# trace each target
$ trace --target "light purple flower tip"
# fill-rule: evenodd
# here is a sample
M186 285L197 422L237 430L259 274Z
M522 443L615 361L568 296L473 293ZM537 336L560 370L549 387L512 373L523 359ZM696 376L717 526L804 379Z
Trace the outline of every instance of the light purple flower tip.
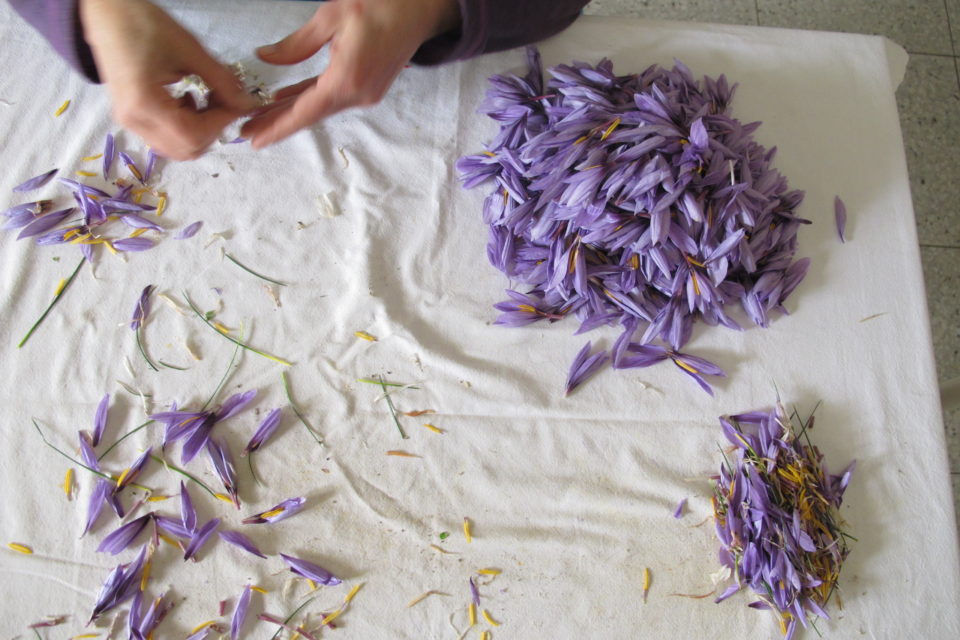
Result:
M472 601L476 607L481 607L479 590L473 577L471 576L469 579L469 584L471 595Z
M687 498L682 498L679 502L673 514L673 518L679 519L683 516L687 502Z
M107 422L110 400L110 394L106 393L99 403L95 414L93 431L91 441L91 445L94 447L98 446L102 439Z
M252 554L265 559L267 556L246 536L240 532L232 531L219 531L218 534L223 540L240 548Z
M133 562L119 565L109 574L98 595L90 620L94 620L104 613L109 611L131 598L139 591L139 583L146 557L147 546L143 545Z
M232 617L230 634L231 640L236 640L239 638L241 629L246 618L251 594L251 587L248 583L238 600Z
M151 460L152 445L138 457L130 466L123 476L118 482L114 490L114 494L119 493L125 487L131 484L141 474L143 470Z
M216 421L223 421L242 411L257 395L257 390L253 389L245 392L235 394L227 399L215 413Z
M137 214L129 213L119 216L120 221L129 226L139 229L147 229L159 232L165 230L160 225Z
M147 315L149 314L150 306L150 302L149 298L154 288L154 285L147 285L142 291L131 317L131 321L129 325L132 330L136 330L140 328Z
M188 225L175 236L175 239L188 239L193 237L199 231L203 224L203 221L197 221Z
M147 164L143 176L143 181L148 182L153 173L158 156L152 149L148 149L148 155Z
M845 242L845 230L847 219L847 214L845 204L839 196L835 196L834 204L836 225L839 238L840 238L841 242Z
M119 152L119 156L129 171L141 184L145 183L144 175L130 156L124 152Z
M103 154L103 175L104 179L109 179L109 174L115 155L115 150L114 137L112 134L108 133L105 140L105 144Z
M184 560L186 561L194 557L220 524L220 518L213 518L195 532L187 546L184 553Z
M332 586L340 584L342 581L325 569L317 565L304 560L281 553L280 556L287 564L292 572L303 577L323 585Z
M40 188L49 182L53 177L57 173L58 169L54 169L29 179L13 188L13 192L28 192Z
M232 457L226 443L209 437L206 443L206 448L210 460L215 472L220 479L227 493L231 498L235 506L239 509L240 506L236 481L236 473Z
M181 481L180 493L181 513L181 521L184 528L188 531L192 532L196 530L197 517L197 513L194 507L191 497L187 488L185 482Z
M250 453L259 449L269 439L279 426L281 417L281 409L277 408L270 411L261 423L244 450L243 455Z
M296 497L285 500L264 512L246 518L241 522L245 524L274 523L290 517L301 511L305 503L305 497Z
M574 359L569 372L566 384L565 395L569 395L574 389L602 366L609 358L607 351L601 351L596 354L588 357L591 347L591 342L587 342Z
M138 252L148 250L154 246L154 242L148 238L140 237L134 237L132 238L125 238L113 241L112 240L112 245L117 251L126 252Z
M107 479L100 478L96 481L88 503L86 523L81 535L84 535L91 530L100 514L104 505L112 491L111 483Z
M62 222L69 216L76 212L77 208L69 208L41 215L25 226L18 235L16 239L21 239L40 235L48 231Z
M121 526L104 538L96 550L99 552L105 552L116 555L128 548L136 538L144 529L152 519L154 514L152 512L135 519Z

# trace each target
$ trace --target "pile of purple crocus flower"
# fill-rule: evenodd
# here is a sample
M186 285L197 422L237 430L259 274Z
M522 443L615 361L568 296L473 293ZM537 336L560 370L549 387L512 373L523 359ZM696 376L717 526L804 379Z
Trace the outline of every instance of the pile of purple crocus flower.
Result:
M511 299L494 306L502 312L496 323L516 327L545 319L554 321L573 314L581 323L578 333L618 323L623 332L610 351L577 358L568 378L567 393L609 359L615 368L643 367L668 358L710 393L705 376L724 374L716 365L695 366L679 351L690 338L695 318L736 329L742 328L727 312L727 305L738 301L754 323L766 328L771 310L785 311L783 303L805 275L810 260L794 260L798 226L809 222L794 214L804 194L788 190L787 180L771 166L776 149L766 149L751 138L760 123L743 124L729 114L734 90L723 77L698 81L680 61L670 70L654 65L639 74L615 75L611 63L561 65L550 69L553 78L545 83L538 51L529 48L527 75L495 75L480 111L500 123L500 130L483 153L463 157L456 163L466 189L491 181L495 186L483 205L483 218L491 226L487 254L491 263L527 290L507 292Z
M774 410L753 412L720 418L722 429L735 451L733 461L725 460L715 481L713 504L717 537L721 543L720 562L731 571L734 581L715 601L720 602L748 586L759 599L748 606L773 610L787 639L793 638L799 624L806 628L809 615L828 619L826 605L836 589L841 566L850 551L846 540L853 538L842 531L837 511L854 469L854 462L838 475L828 472L821 453L810 441L809 432L813 425L813 415L796 427L780 405Z

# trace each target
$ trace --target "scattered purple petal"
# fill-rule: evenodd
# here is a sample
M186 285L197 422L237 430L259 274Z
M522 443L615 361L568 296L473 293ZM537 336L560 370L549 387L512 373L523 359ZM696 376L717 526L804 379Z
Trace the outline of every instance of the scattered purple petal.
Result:
M131 238L125 238L112 241L112 245L117 251L126 252L136 252L149 250L154 246L154 242L148 238L138 237Z
M241 523L246 524L275 523L290 517L302 510L305 504L305 497L295 497L284 501L264 512L245 518Z
M99 552L104 552L116 555L128 548L139 535L143 531L153 518L153 512L135 519L121 526L104 538L96 550Z
M843 244L845 241L845 231L847 219L847 214L845 204L839 196L835 196L834 205L836 225L839 238Z
M203 221L197 221L188 225L175 236L175 239L188 239L194 237L203 225Z
M76 213L77 208L68 208L36 217L33 221L26 225L18 235L16 239L21 239L36 236L48 231L63 222L67 217Z
M58 169L54 169L29 179L13 188L13 192L28 192L38 189L48 183L58 171Z
M252 437L241 455L246 455L257 450L269 439L279 426L281 417L281 409L277 408L270 411L261 423Z
M569 372L566 384L565 395L568 395L580 384L599 369L609 358L608 354L604 350L588 357L591 347L591 342L587 342L574 359Z
M251 593L251 586L248 584L239 598L236 605L231 621L230 636L231 640L239 640L240 632L247 615Z
M110 394L106 393L99 403L95 414L93 431L90 444L94 447L98 446L102 439L107 422L110 402Z
M105 180L109 180L109 175L115 155L115 150L114 137L112 134L108 133L105 140L105 144L103 154L103 177Z
M147 285L142 291L131 317L131 321L129 325L132 330L136 330L140 328L144 320L149 314L150 306L150 302L149 298L154 288L154 285Z
M240 532L232 531L221 531L217 533L223 540L240 548L252 554L265 559L267 556L246 536Z
M202 547L220 524L220 518L213 518L197 530L193 535L184 552L184 561L191 560Z
M197 513L195 509L190 495L185 483L181 481L180 493L181 513L181 521L185 530L191 532L195 531L197 522Z
M328 571L317 565L304 560L281 553L279 554L289 567L292 572L305 578L312 580L317 583L328 586L333 586L341 583L341 580Z

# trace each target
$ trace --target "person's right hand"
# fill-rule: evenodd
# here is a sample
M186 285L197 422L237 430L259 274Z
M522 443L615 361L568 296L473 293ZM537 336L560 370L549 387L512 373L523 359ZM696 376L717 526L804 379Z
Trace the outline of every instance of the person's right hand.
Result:
M145 0L80 0L80 12L85 38L92 50L101 79L105 82L112 98L114 118L122 126L138 134L159 155L176 160L195 159L216 139L228 124L257 107L257 101L246 92L232 72L208 54L195 38L161 9ZM164 87L192 73L200 76L211 89L210 107L198 112L189 99L174 100Z

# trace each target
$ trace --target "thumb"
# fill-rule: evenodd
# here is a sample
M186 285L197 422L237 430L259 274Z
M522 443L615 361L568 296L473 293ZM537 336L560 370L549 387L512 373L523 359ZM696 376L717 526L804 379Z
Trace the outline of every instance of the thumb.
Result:
M271 64L284 65L296 64L309 58L322 48L333 36L336 29L335 22L335 3L324 4L307 23L277 43L260 47L256 51L257 56L263 61Z
M213 92L213 96L219 104L230 110L241 113L245 113L259 106L259 102L248 93L234 73L228 68L212 57L197 44L197 50L189 58L188 70L200 76Z

